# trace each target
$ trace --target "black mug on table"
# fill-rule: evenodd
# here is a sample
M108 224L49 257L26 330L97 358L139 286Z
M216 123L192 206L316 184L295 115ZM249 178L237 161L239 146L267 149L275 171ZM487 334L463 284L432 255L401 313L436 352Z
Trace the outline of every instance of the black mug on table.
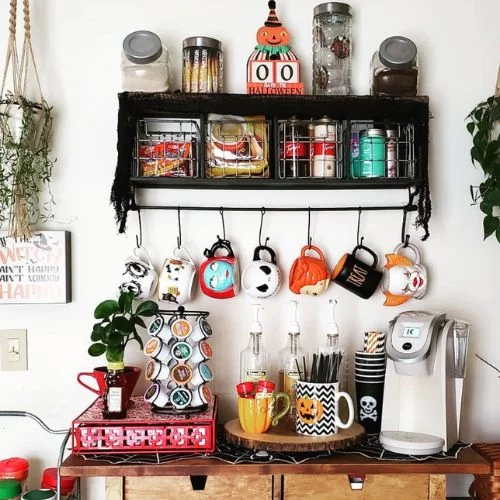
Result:
M382 278L382 273L376 269L378 258L376 254L369 248L363 245L357 245L353 250L351 254L345 253L335 267L332 274L332 280L344 288L365 299L370 298L377 288ZM363 250L371 255L373 261L370 266L357 258L356 254L359 250Z

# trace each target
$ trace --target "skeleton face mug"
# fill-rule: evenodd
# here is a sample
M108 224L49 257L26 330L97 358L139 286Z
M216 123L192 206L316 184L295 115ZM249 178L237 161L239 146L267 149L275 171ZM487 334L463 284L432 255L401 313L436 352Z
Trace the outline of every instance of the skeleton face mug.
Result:
M242 276L242 287L246 294L255 298L267 298L272 296L279 290L280 284L280 272L276 262L276 254L273 249L265 245L255 247L253 261L245 267ZM270 260L264 260L259 256L264 251L268 253Z

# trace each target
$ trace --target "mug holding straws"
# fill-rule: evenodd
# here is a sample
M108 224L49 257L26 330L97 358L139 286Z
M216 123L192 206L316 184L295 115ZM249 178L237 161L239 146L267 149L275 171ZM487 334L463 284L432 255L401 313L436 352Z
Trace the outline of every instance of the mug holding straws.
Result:
M342 357L340 353L333 353L329 354L314 354L311 366L307 369L305 357L302 361L302 370L297 361L297 369L299 373L296 390L296 433L314 436L328 436L335 435L339 428L347 428L352 425L354 418L354 409L352 400L349 394L339 390L339 382L340 368ZM342 422L339 417L339 400L342 396L346 400L349 411L347 422Z

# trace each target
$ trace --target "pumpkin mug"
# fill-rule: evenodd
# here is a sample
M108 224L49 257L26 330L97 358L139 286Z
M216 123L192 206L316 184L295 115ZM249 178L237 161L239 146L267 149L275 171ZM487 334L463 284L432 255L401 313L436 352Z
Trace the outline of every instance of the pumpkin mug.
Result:
M321 294L328 287L329 281L329 273L323 253L320 248L311 245L307 245L302 248L300 257L295 260L290 270L289 277L289 287L292 292L296 294L314 295L315 296ZM305 254L309 251L314 251L319 257L313 257Z
M387 262L383 271L383 278L380 285L382 291L386 297L384 305L389 306L395 306L403 304L411 298L421 299L425 295L428 281L427 276L427 272L424 266L420 264L421 258L419 250L415 245L408 243L407 248L411 250L414 254L414 261L398 253L405 247L402 243L397 246L392 254L386 254Z
M210 249L205 249L204 254L207 260L202 263L200 267L199 278L201 290L206 295L213 298L224 299L233 297L237 295L239 290L239 276L238 263L235 257L229 241L218 238L218 241L214 243ZM223 250L227 252L226 256L215 255L218 250Z
M382 273L377 270L378 257L371 249L363 245L357 245L353 250L351 254L345 253L335 267L332 274L332 280L341 286L362 298L366 299L370 298L377 288L382 278ZM359 250L363 250L369 254L372 258L372 264L369 265L359 259L356 255Z
M291 402L288 394L280 392L273 394L261 393L252 398L238 397L238 414L241 427L245 432L254 433L263 433L267 431L271 425L276 426L281 418L285 416L290 409ZM283 409L276 415L277 403L279 399L283 399Z
M296 387L296 432L300 434L314 436L330 436L336 434L339 428L343 429L348 428L352 425L354 417L354 408L352 400L348 393L339 391L339 383L314 383L298 380ZM344 398L347 402L349 413L347 422L342 422L339 417L339 398Z
M254 249L253 261L244 268L242 275L242 289L250 296L256 298L268 298L275 294L279 290L280 284L280 271L276 263L276 252L266 245L260 245ZM261 252L267 252L270 259L269 261L261 259Z

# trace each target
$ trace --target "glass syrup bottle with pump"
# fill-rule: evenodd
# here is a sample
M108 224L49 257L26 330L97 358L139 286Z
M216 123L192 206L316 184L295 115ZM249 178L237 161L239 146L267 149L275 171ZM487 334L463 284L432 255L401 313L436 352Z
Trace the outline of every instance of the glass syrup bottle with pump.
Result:
M340 347L339 334L339 329L335 315L335 309L337 301L331 298L329 301L330 321L328 325L326 343L325 347L319 348L319 354L331 354L335 353L343 361L340 365L339 376L340 390L343 391L347 390L347 368L346 370L347 361L345 354Z
M299 368L303 371L303 359L305 359L307 367L307 353L302 347L300 341L300 326L297 321L297 301L290 301L291 315L291 320L288 331L289 338L286 347L280 350L279 357L280 361L279 378L279 390L286 393L290 396L291 404L290 411L287 415L286 419L291 422L295 422L295 417L296 407L295 403L296 399L296 384L299 377Z
M240 382L250 381L255 382L259 380L267 380L270 372L270 354L264 347L261 340L262 330L262 326L259 320L259 312L264 308L259 304L252 304L253 315L253 319L250 330L250 340L248 346L240 352Z

